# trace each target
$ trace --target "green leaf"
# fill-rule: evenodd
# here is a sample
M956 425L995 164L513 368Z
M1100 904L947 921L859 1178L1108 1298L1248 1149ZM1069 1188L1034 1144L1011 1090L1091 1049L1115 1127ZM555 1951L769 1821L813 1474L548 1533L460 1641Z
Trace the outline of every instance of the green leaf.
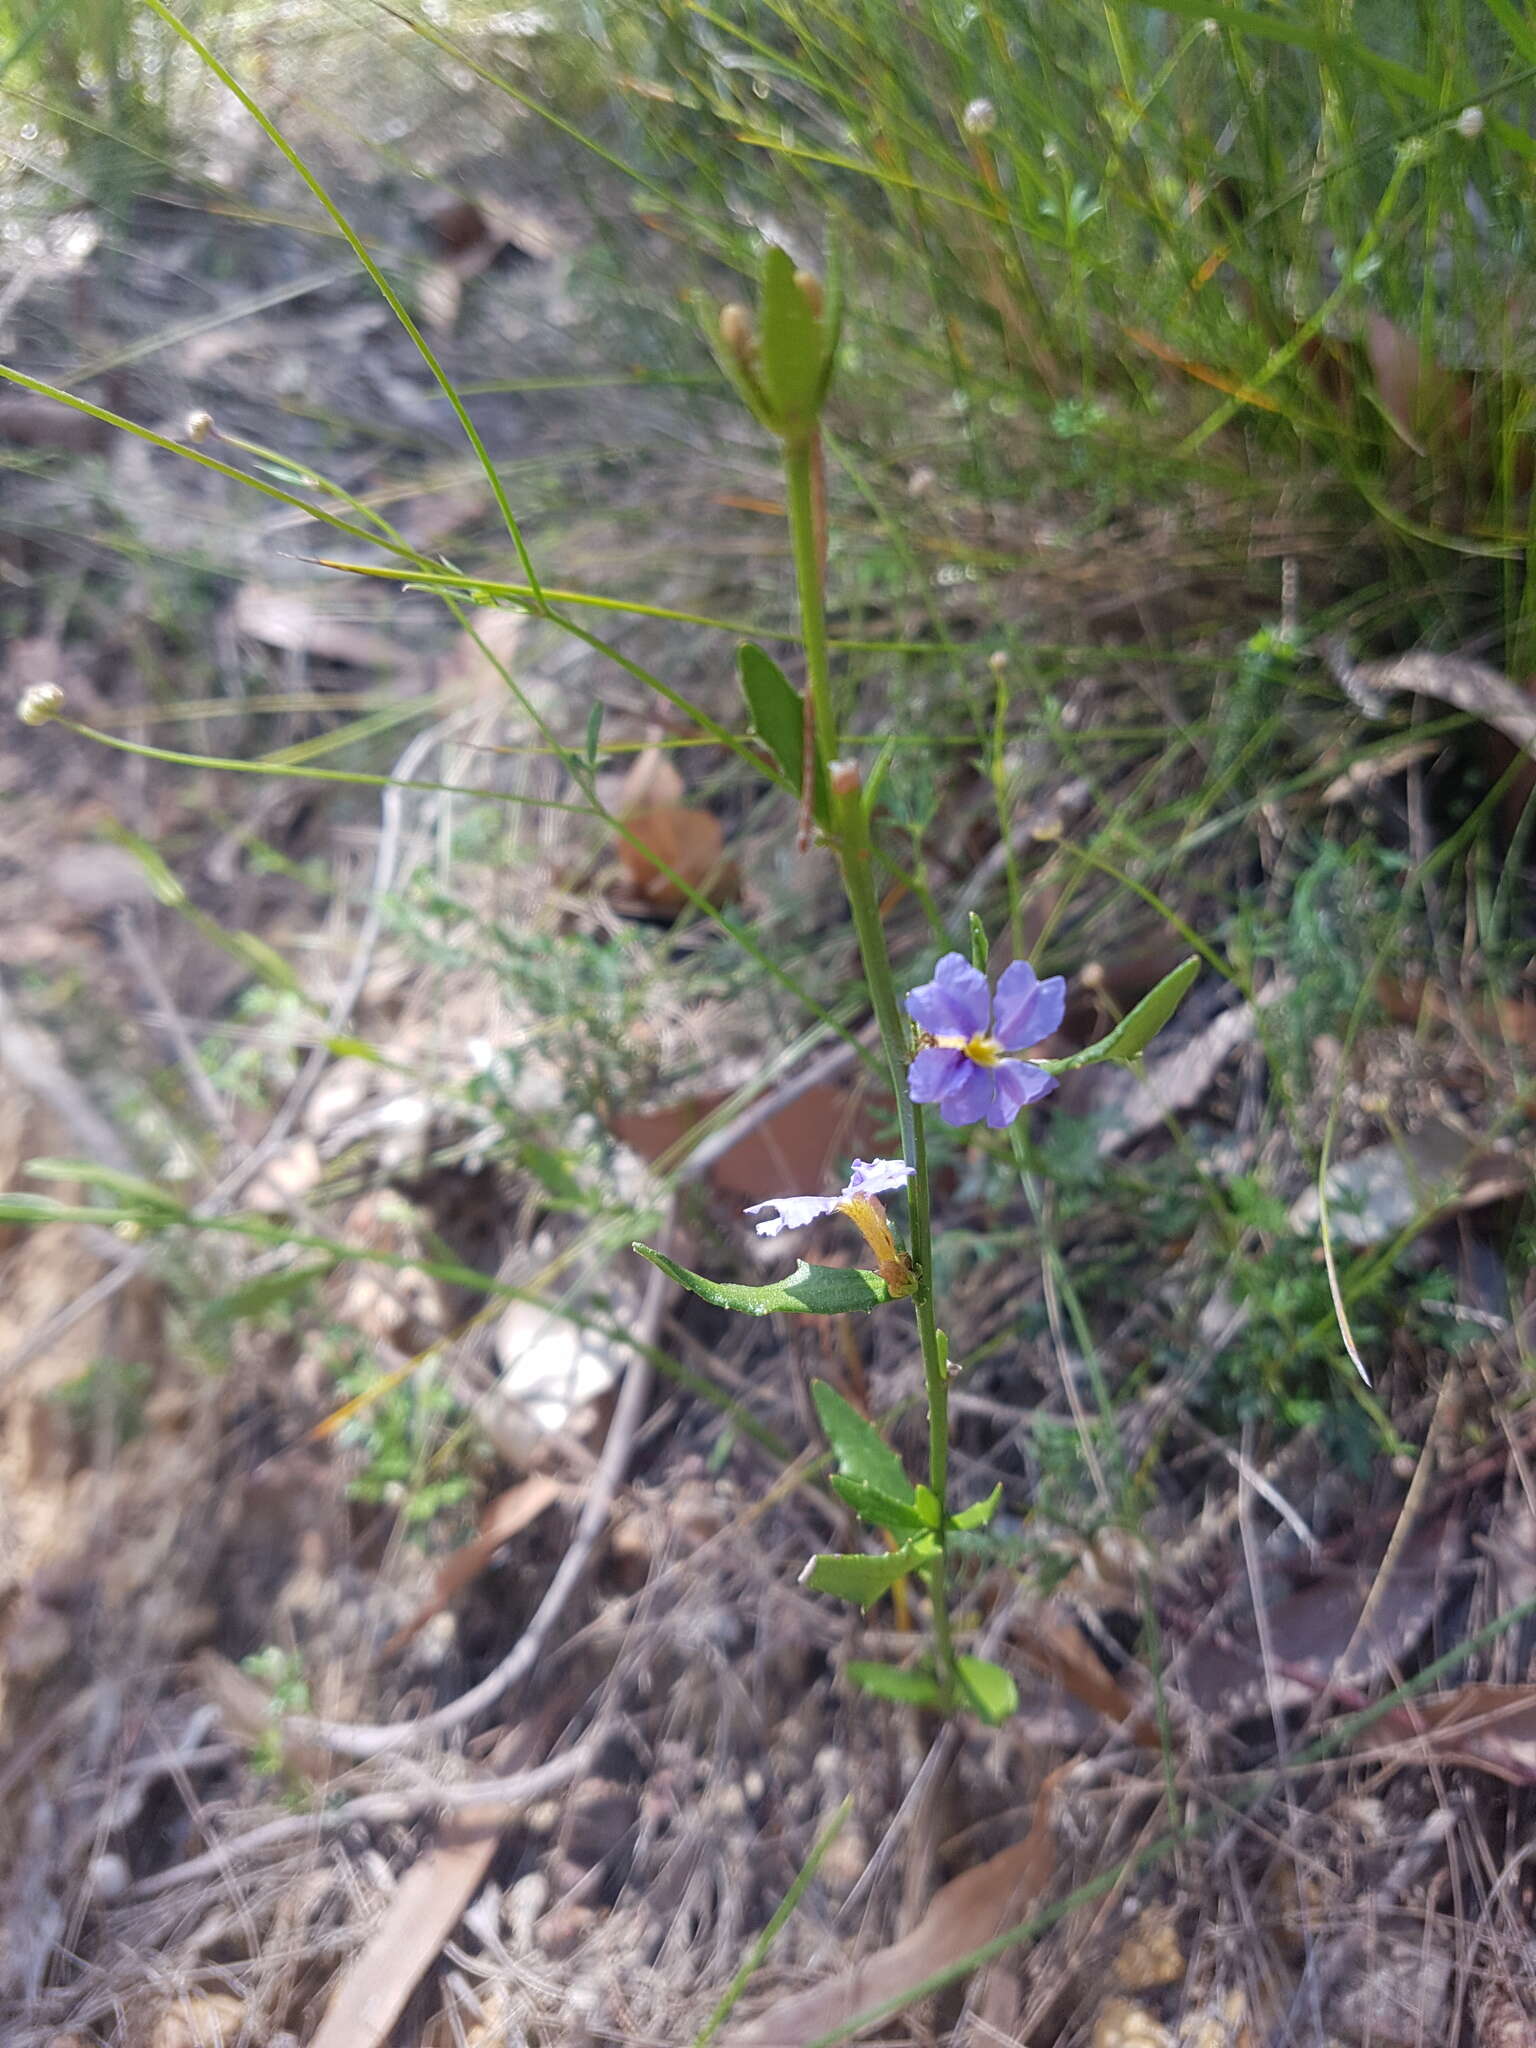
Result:
M326 1047L336 1059L357 1058L376 1065L387 1065L394 1064L378 1048L368 1041L352 1037L330 1037L325 1040Z
M919 1484L915 1490L915 1505L924 1527L937 1532L943 1525L943 1509L937 1496L927 1485Z
M589 771L596 771L599 755L599 742L605 707L602 700L598 699L593 704L589 713L586 727L583 758Z
M1031 1062L1054 1074L1109 1060L1129 1061L1139 1056L1172 1017L1199 973L1199 959L1191 958L1162 979L1105 1038L1073 1055L1059 1059L1039 1059Z
M971 963L976 970L984 974L987 970L989 957L989 940L983 923L978 914L972 910L968 917Z
M864 1609L937 1553L937 1546L930 1538L920 1538L891 1553L880 1555L842 1555L820 1554L812 1558L800 1581L812 1590L847 1600Z
M932 1674L922 1670L906 1670L880 1662L854 1661L845 1666L846 1677L863 1690L878 1697L920 1706L937 1705L941 1698L940 1688Z
M990 1725L998 1725L1017 1710L1019 1702L1017 1686L1011 1674L991 1661L971 1656L961 1656L956 1659L956 1668L963 1688L976 1712Z
M984 1528L993 1518L1001 1502L1002 1487L1000 1482L987 1498L951 1516L949 1526L954 1529L968 1531Z
M78 1210L51 1197L15 1192L0 1193L0 1223L41 1224L50 1222L80 1220Z
M133 855L158 901L167 907L180 908L187 903L187 891L162 857L147 840L113 820L104 827L105 836Z
M40 1157L27 1161L25 1169L30 1177L77 1183L101 1189L113 1196L125 1207L151 1210L158 1216L182 1216L186 1206L149 1181L88 1161L63 1158Z
M762 382L776 412L779 431L808 427L813 422L823 390L826 352L821 322L796 282L796 265L784 249L771 244L765 253L759 309L759 360Z
M804 703L779 666L753 643L743 643L738 650L738 673L750 716L751 729L773 754L791 788L798 793L803 783ZM813 770L813 814L820 825L827 826L831 817L825 765L818 751Z
M893 1298L885 1281L876 1274L861 1268L827 1268L800 1262L786 1279L759 1286L717 1282L684 1269L656 1250L637 1242L630 1247L679 1285L717 1307L759 1316L771 1313L841 1314L869 1310Z
M257 1316L289 1302L316 1281L333 1271L337 1262L332 1257L323 1257L282 1272L260 1276L211 1301L208 1306L215 1319L222 1323L231 1323Z
M904 1536L919 1533L929 1527L915 1507L893 1497L862 1481L837 1474L831 1480L831 1486L841 1499L867 1524Z
M233 957L244 964L267 986L283 993L303 997L302 986L294 970L278 951L254 933L241 930L222 931L210 921L203 925L205 933Z
M885 1442L876 1428L825 1382L813 1381L811 1391L818 1418L836 1456L842 1475L908 1507L914 1501L914 1490L897 1453Z

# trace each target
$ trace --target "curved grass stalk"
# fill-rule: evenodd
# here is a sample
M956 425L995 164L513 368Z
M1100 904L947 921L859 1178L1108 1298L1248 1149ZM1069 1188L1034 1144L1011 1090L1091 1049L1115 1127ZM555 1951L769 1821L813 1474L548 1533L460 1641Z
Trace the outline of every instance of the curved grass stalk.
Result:
M448 400L484 472L539 610L546 609L532 559L494 464L459 393L432 347L348 220L315 173L223 63L162 0L142 0L144 4L176 33L256 122L324 209L405 331Z

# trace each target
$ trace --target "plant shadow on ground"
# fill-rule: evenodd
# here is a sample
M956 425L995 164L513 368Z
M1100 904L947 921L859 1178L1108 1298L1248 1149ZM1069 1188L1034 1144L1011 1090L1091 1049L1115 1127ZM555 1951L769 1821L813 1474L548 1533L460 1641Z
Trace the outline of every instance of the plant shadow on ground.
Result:
M6 690L52 680L97 732L270 774L112 754L59 729L0 737L4 1181L51 1154L138 1176L209 1223L175 1230L89 1179L104 1222L0 1237L15 1349L6 1386L4 1998L19 2042L303 2037L437 1825L406 1765L334 1754L303 1723L410 1723L469 1694L534 1622L569 1550L644 1300L627 1242L664 1211L710 1270L780 1271L737 1212L888 1148L893 1114L856 1045L863 996L825 861L794 851L794 798L757 774L733 670L739 619L799 673L777 471L726 401L680 293L733 294L759 232L841 240L853 290L831 452L830 566L839 685L865 760L891 746L880 851L888 942L913 983L977 910L1010 952L1072 980L1064 1044L1086 1043L1202 938L1207 971L1143 1083L1073 1075L1030 1129L1031 1205L1004 1148L935 1127L939 1269L950 1296L958 1484L1005 1506L966 1551L967 1631L1018 1675L1017 1719L948 1731L847 1689L848 1661L913 1648L918 1591L850 1622L794 1582L807 1553L844 1539L807 1387L825 1378L919 1453L921 1369L888 1320L743 1327L692 1301L649 1334L656 1389L600 1547L535 1670L490 1711L423 1745L441 1782L602 1737L576 1783L506 1817L475 1905L402 1988L398 2040L683 2037L707 2015L851 1796L762 1980L824 1994L755 2038L814 2040L1096 1883L1026 1942L895 2022L973 2042L1310 2040L1505 2039L1532 1953L1526 1895L1502 1874L1531 1817L1525 1693L1529 1632L1536 1517L1529 1499L1530 779L1454 693L1360 703L1316 645L1464 648L1528 672L1526 393L1519 341L1530 52L1492 9L1437 40L1372 17L1289 41L1242 16L1026 10L615 11L602 41L466 15L452 33L364 11L219 47L340 202L466 396L548 586L617 600L563 614L620 656L493 597L525 577L443 395L297 182L192 66L112 106L18 64L16 199L32 271L5 309L7 362L174 440L206 409L216 437L184 443L347 523L350 533L30 393L4 399ZM1340 1718L1455 1653L1470 1733L1398 1710L1346 1754L1312 1754ZM69 145L95 117L140 166L135 197ZM217 1231L213 1197L289 1104L293 1122ZM177 1871L269 1819L295 1830L182 1886ZM935 1891L998 1856L988 1901L923 1919ZM571 120L607 157L519 109L497 82ZM347 1800L404 1789L398 1815L348 1818ZM700 744L680 697L736 742ZM905 1978L880 1944L919 1929Z

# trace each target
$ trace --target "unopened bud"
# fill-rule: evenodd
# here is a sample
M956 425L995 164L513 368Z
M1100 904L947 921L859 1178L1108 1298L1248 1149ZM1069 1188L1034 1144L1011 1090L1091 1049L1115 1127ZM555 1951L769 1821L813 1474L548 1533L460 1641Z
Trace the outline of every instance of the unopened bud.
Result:
M740 359L745 360L753 350L755 339L750 312L745 306L737 302L730 302L720 309L718 325L720 336L727 348Z
M123 1218L112 1224L112 1235L121 1242L130 1245L138 1245L146 1236L145 1226L140 1220L132 1218Z
M29 687L20 699L17 714L23 724L34 727L44 724L62 715L65 708L64 692L55 682L42 682Z
M1480 106L1472 105L1463 109L1454 123L1456 133L1464 140L1474 141L1482 134L1485 124L1485 116Z
M999 677L1005 673L1009 665L1009 657L1006 651L1000 649L994 651L988 658L988 665L993 674Z
M822 313L824 304L824 295L821 281L814 273L804 270L796 270L794 280L796 288L809 305L813 314L819 318Z
M861 786L860 770L857 762L850 759L831 762L828 767L829 786L833 794L841 797L856 794Z
M194 443L202 443L213 433L215 424L212 414L204 409L197 409L188 414L183 427L184 438Z
M990 99L979 97L970 101L965 108L961 118L962 131L969 137L976 138L987 136L994 132L998 124L998 116L996 106Z
M1077 978L1079 985L1090 992L1095 993L1102 991L1107 985L1107 976L1103 964L1097 961L1090 961L1080 969Z

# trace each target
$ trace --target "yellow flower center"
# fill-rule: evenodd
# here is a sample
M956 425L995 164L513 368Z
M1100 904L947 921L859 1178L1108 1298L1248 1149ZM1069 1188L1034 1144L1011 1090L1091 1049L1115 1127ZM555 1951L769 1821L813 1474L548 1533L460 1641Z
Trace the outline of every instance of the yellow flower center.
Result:
M974 1063L983 1067L994 1067L1007 1056L998 1040L989 1034L978 1033L966 1038L953 1033L931 1036L931 1042L941 1048L958 1050Z

